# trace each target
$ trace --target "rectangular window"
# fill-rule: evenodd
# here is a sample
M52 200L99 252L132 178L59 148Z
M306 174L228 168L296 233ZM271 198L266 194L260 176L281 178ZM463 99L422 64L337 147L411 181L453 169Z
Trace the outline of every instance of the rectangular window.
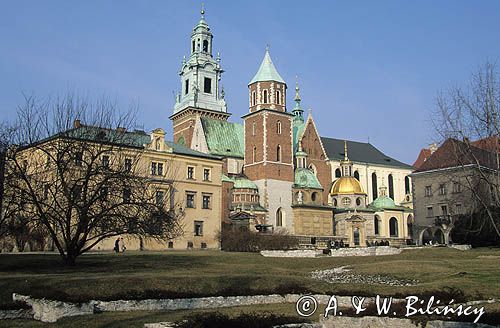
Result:
M129 203L131 200L131 190L129 188L125 188L123 191L123 202L125 203Z
M204 181L210 181L210 169L205 168L204 170L204 174L203 177Z
M211 80L212 82L211 78L209 78L205 77L204 80L204 92L207 93L211 93L211 88L212 84Z
M460 193L461 191L461 187L460 183L456 182L454 182L453 185L453 193Z
M160 191L156 191L156 205L159 206L163 206L164 204L164 195L165 197L164 191L158 190Z
M193 180L194 178L194 167L190 166L188 166L187 171L187 179L189 179Z
M162 176L163 174L163 163L157 163L157 169L158 175Z
M102 157L102 166L107 169L109 168L109 156L105 155L103 156Z
M211 203L211 196L209 195L203 195L203 199L202 208L205 209L210 209Z
M441 209L442 215L448 215L448 209L447 205L441 205Z
M433 208L432 206L428 206L427 209L427 217L431 217L434 216L433 212Z
M194 224L194 235L197 236L202 236L203 234L203 221L195 221Z
M456 203L458 204L455 204L455 213L458 214L462 214L462 205L460 203Z
M75 165L78 166L82 166L83 164L83 153L81 152L77 152L75 155Z
M189 208L195 208L195 194L193 193L187 193L186 196L186 207Z
M189 79L186 79L185 82L185 94L187 95L189 92Z
M439 194L442 195L446 195L447 191L446 188L446 184L440 184L439 189Z
M157 173L157 163L153 162L151 164L151 175L156 175Z
M130 172L132 169L132 159L128 158L126 158L125 161L124 167L125 171Z
M425 196L432 196L432 190L431 186L426 186L425 189Z

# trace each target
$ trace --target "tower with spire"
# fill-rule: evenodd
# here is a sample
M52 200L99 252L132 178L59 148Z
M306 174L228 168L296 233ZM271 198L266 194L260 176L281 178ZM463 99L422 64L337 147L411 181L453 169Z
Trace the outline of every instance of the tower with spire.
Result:
M215 59L212 54L213 48L213 35L205 19L205 10L203 4L200 12L201 16L199 21L193 29L190 42L190 55L188 59L184 57L181 64L181 68L179 72L181 85L181 90L175 94L175 103L173 113L170 117L173 123L174 133L174 142L183 144L190 148L193 130L194 121L197 116L206 116L222 120L227 120L230 115L227 111L227 106L224 96L224 92L221 83L221 76L224 71L221 66L221 59L218 53Z
M295 104L293 109L292 111L294 124L297 124L304 123L303 112L303 110L301 106L301 101L300 90L298 81L298 77L296 77L295 95L294 100Z
M244 122L244 132L245 152L243 169L246 176L256 183L262 196L261 200L262 206L268 209L267 223L276 227L292 229L293 219L291 194L283 191L291 190L294 180L294 166L292 138L292 125L293 115L286 110L286 95L287 85L277 70L271 58L269 48L267 46L264 57L257 72L248 84L249 96L249 113L243 116Z

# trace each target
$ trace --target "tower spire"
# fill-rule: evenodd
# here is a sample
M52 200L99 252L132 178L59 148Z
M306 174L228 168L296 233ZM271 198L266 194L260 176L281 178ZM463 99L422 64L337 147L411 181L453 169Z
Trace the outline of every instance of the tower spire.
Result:
M348 153L347 142L348 141L344 140L344 161L349 161L348 157Z
M295 97L295 99L294 97L295 105L292 111L292 113L294 116L294 121L302 122L303 123L304 122L303 115L303 111L301 107L301 100L299 84L298 80L298 76L296 75Z
M344 158L341 162L340 164L341 166L342 176L352 176L352 171L353 163L349 160L348 155L348 151L347 142L348 141L344 140Z

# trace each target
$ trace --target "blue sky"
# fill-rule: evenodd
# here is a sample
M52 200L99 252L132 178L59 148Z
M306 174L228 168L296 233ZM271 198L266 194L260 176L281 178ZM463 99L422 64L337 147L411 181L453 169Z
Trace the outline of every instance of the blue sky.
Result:
M248 112L247 84L260 65L266 44L270 44L273 61L289 86L288 107L292 109L295 74L299 75L304 109L311 109L321 135L364 142L368 140L387 154L405 162L412 163L421 147L433 141L429 120L439 90L464 83L478 66L488 60L500 63L500 1L244 1L210 1L205 1L206 19L214 34L214 51L221 53L224 74L222 80L233 122ZM0 111L2 119L9 119L22 102L22 92L44 97L63 94L70 90L95 97L106 96L116 100L120 106L139 105L139 125L148 130L158 127L166 128L171 137L170 115L174 104L173 91L181 88L178 73L183 55L188 55L190 32L199 19L200 1L114 1L98 0L76 1L10 1L0 0Z

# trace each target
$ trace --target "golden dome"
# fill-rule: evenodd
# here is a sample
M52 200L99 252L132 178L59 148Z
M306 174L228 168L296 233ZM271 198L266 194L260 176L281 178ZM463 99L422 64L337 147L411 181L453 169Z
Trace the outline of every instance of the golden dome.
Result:
M365 194L359 182L356 178L348 176L344 176L336 180L333 184L330 191L330 195L334 196L339 194L344 195L361 194Z

